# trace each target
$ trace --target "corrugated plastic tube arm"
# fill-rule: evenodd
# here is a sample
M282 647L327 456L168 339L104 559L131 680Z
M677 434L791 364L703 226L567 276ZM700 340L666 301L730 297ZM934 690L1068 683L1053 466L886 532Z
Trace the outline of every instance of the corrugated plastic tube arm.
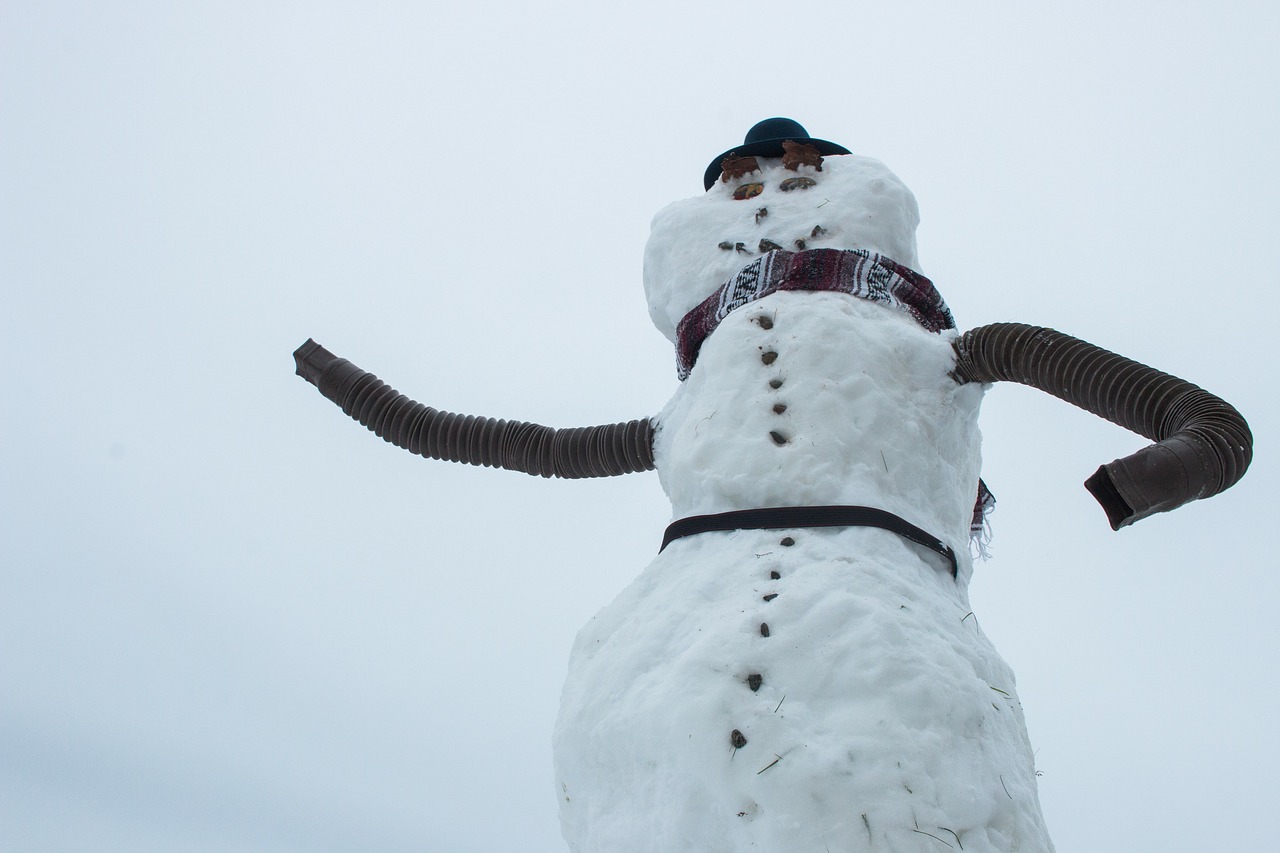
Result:
M1002 322L980 327L963 334L956 342L957 363L953 376L961 383L1011 381L1040 389L1156 442L1128 456L1101 466L1084 484L1102 506L1115 531L1144 518L1223 491L1241 479L1252 459L1252 436L1246 421L1232 406L1216 396L1188 382L1049 328Z
M586 428L556 429L536 424L462 415L437 410L414 401L310 339L294 352L297 374L315 386L346 413L389 443L429 458L513 470L545 477L578 478L612 476L653 469L653 425L649 419Z

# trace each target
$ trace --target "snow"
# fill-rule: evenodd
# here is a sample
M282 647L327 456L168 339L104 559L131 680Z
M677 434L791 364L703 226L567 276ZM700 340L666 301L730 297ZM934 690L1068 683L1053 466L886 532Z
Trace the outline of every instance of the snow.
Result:
M953 365L952 332L938 335L921 328L905 313L839 293L781 292L732 312L705 342L694 370L658 419L656 450L659 474L677 517L762 506L840 504L873 505L900 515L946 538L956 550L964 550L978 478L976 415L982 389L957 385L947 374ZM766 352L778 353L770 366L760 358ZM787 443L779 446L770 434L782 434Z
M966 590L973 569L966 545L981 461L977 419L983 389L950 380L954 333L932 334L898 311L841 293L778 292L733 311L705 341L693 371L657 419L656 463L675 517L757 507L850 504L886 509L939 536L961 555L958 579L939 556L881 529L863 528L710 532L674 541L622 594L583 629L576 641L554 736L563 834L575 851L938 851L944 843L980 853L1052 850L1039 809L1034 761L1012 675L973 619ZM670 338L679 319L749 258L721 241L755 247L763 236L783 245L821 224L823 247L868 248L915 267L916 204L909 190L876 160L851 156L828 158L811 189L782 193L775 188L789 173L776 161L763 161L761 171L659 212L645 254L645 284L654 323ZM745 201L732 198L736 183L765 182L766 192Z

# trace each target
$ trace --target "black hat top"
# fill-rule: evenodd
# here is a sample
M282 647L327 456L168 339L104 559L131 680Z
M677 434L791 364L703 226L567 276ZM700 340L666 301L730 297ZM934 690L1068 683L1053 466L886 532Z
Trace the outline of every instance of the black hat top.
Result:
M721 163L728 155L780 157L784 154L783 141L789 141L813 145L821 155L836 155L851 154L849 150L835 143L810 137L802 125L790 118L774 117L758 122L746 134L743 144L725 152L711 162L704 175L704 188L709 191L721 174Z

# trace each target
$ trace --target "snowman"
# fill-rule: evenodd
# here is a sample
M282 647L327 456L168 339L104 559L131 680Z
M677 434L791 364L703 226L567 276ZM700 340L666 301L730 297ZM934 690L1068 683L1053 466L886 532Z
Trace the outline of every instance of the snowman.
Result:
M1245 472L1252 450L1248 427L1231 406L1193 385L1049 329L1004 323L959 334L942 296L919 271L915 239L918 211L912 192L881 163L810 135L796 121L766 119L707 168L703 193L658 212L645 253L644 284L653 323L675 345L679 387L661 414L624 423L568 430L438 411L401 394L310 340L295 353L300 374L381 437L424 456L550 476L606 476L656 468L674 511L660 551L635 581L582 630L574 646L553 741L563 835L573 851L936 851L947 848L983 853L1053 851L1038 802L1034 761L1012 673L979 629L968 602L972 542L994 500L980 479L978 412L987 383L1007 379L1036 386L1156 440L1137 454L1102 466L1087 483L1115 528L1227 488Z

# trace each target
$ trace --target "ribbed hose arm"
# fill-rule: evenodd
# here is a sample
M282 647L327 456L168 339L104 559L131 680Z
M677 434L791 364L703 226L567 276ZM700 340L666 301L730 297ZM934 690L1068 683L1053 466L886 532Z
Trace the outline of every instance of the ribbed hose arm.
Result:
M321 394L342 408L344 412L388 442L424 457L513 470L545 477L576 478L612 476L653 469L653 425L649 419L585 428L557 429L530 423L500 420L442 412L409 399L374 376L324 349L310 338L294 352L297 374L320 389Z
M1011 381L1040 389L1156 442L1131 455L1101 466L1084 484L1104 508L1112 528L1116 530L1156 513L1172 510L1188 502L1217 494L1240 480L1252 459L1252 435L1244 418L1229 403L1190 383L1052 329L1011 323L982 326L963 334L955 344L957 360L954 376L959 383Z

